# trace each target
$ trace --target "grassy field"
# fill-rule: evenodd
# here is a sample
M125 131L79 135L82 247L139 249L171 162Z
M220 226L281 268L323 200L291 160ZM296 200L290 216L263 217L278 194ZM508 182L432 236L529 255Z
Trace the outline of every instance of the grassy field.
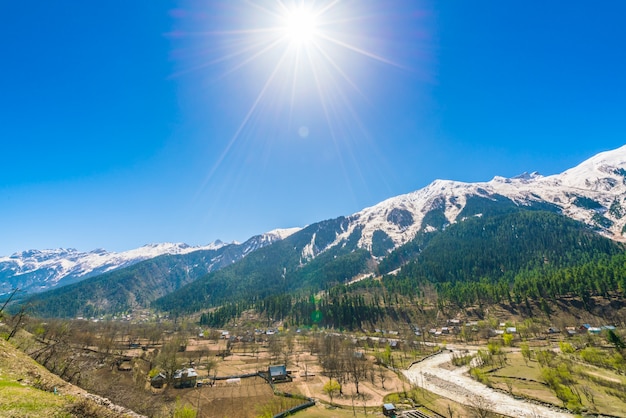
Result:
M125 415L105 409L86 399L81 396L82 391L64 381L38 364L25 354L14 347L8 342L0 337L0 416L15 418L36 418L43 417L68 418L90 416L106 418L121 417Z
M170 417L179 404L197 411L197 417L233 417L246 418L269 417L303 403L301 399L278 396L262 378L254 377L228 382L222 379L209 386L213 376L231 376L266 371L271 364L286 364L293 381L276 385L276 390L315 399L318 405L295 414L299 417L347 417L382 416L381 406L385 402L395 403L401 410L423 406L444 416L471 417L475 412L457 402L411 386L402 375L392 371L408 368L412 362L422 359L445 346L446 340L440 341L440 346L419 344L408 341L393 349L383 338L320 332L305 334L283 331L278 339L260 336L258 342L228 341L221 338L185 337L183 346L174 331L163 335L172 335L152 344L146 336L132 341L118 330L116 334L103 325L100 332L89 331L85 324L76 322L76 343L64 345L65 351L42 362L48 366L62 365L65 358L71 358L85 389L149 416ZM617 349L610 348L602 339L568 339L567 346L559 335L527 340L520 336L513 341L514 347L493 346L495 339L473 340L473 350L501 352L479 369L478 381L515 396L566 407L573 411L626 417L626 378L615 370L623 370L623 359ZM32 361L21 352L12 353L4 341L0 355L0 416L78 416L75 394L67 389L71 386ZM196 368L203 383L201 387L186 389L152 389L146 376L153 369L157 371L161 364L169 364L165 360ZM14 342L31 354L50 347L60 350L54 339L36 339L31 335L21 343L17 335ZM323 388L330 378L342 382L342 394L334 393L332 400ZM352 357L361 359L358 378L348 373ZM335 369L323 362L334 358L344 369ZM37 370L16 370L21 363L33 365ZM132 367L124 371L116 367L122 359ZM529 345L530 356L523 357L522 345ZM10 359L19 354L25 357L23 361ZM272 349L275 342L280 343L279 350ZM110 334L111 344L103 346ZM53 395L54 386L60 395ZM444 368L456 368L451 363ZM339 376L336 370L345 370Z
M576 353L565 354L551 349L548 361L541 365L536 356L525 362L521 352L509 352L506 356L506 364L502 367L495 368L483 367L486 374L486 384L510 393L514 396L520 396L560 406L566 406L577 412L584 412L621 417L626 417L626 397L623 392L626 387L626 378L613 370L598 367L582 361ZM551 386L546 383L551 371L559 376L559 384ZM609 349L604 349L604 355L609 357L612 353ZM569 394L570 400L564 400Z

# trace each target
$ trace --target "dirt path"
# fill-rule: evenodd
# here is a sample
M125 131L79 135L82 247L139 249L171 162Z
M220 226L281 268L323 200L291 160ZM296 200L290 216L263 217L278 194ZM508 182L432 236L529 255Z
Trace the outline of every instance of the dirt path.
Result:
M452 360L452 351L445 351L411 366L408 370L404 371L405 376L414 384L424 388L429 391L466 405L487 409L500 414L512 417L520 417L571 418L573 415L543 406L520 400L515 399L508 395L494 390L470 378L467 373L468 367L458 368L451 370L444 369L440 366Z

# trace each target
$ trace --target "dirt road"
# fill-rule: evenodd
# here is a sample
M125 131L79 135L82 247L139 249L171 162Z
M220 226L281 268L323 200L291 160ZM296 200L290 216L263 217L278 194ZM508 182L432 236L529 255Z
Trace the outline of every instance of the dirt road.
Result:
M411 382L429 391L463 404L489 410L504 415L512 417L545 418L572 418L573 415L543 406L516 399L504 393L491 389L469 377L468 373L468 367L456 368L452 370L445 369L439 366L452 360L452 351L445 351L416 364L403 372Z

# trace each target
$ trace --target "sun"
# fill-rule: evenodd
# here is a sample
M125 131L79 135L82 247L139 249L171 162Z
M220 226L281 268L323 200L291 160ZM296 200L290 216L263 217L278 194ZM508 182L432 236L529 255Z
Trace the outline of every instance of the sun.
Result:
M314 10L301 7L286 12L283 18L284 20L284 35L289 42L298 46L300 46L309 42L313 41L317 34L318 28L317 16Z
M233 126L233 134L225 143L224 149L206 177L210 179L222 163L236 150L241 150L248 144L257 145L263 142L269 149L278 143L292 145L291 139L299 139L298 143L326 143L339 149L368 138L367 122L361 119L361 110L368 111L370 93L382 85L380 77L388 66L407 71L395 59L395 54L406 57L415 50L410 40L415 30L414 16L422 16L413 10L412 1L391 0L408 13L399 13L388 1L366 0L218 0L205 2L186 1L207 4L199 11L176 10L174 14L195 30L175 30L171 36L191 47L177 53L185 52L192 65L176 75L213 68L202 76L221 93L216 96L229 98L218 101L240 116ZM221 91L222 86L233 89L229 92Z

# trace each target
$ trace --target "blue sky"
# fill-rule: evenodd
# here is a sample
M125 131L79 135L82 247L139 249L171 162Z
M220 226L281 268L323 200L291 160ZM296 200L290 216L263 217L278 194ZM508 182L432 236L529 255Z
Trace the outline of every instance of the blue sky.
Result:
M623 26L626 4L622 1L462 1L366 0L316 1L316 8L332 5L318 19L313 41L273 40L261 28L278 29L285 22L268 8L277 2L112 0L97 2L60 0L55 2L17 1L0 3L1 64L0 69L0 256L27 249L60 248L127 250L152 242L184 242L197 246L217 239L241 241L271 229L299 226L352 213L396 195L416 190L439 178L466 181L486 181L497 175L510 177L529 170L554 175L597 153L626 143L626 31ZM298 8L297 2L284 0L285 6Z

